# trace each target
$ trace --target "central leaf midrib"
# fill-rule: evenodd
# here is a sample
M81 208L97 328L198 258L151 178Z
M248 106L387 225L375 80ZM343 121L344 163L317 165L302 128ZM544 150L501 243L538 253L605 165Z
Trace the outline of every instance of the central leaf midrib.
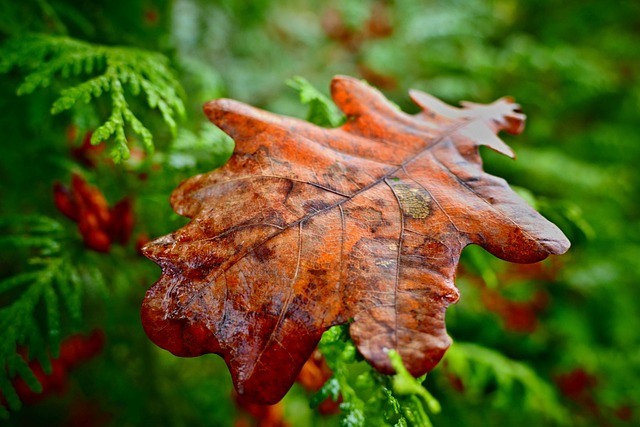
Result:
M282 227L283 229L269 237L267 240L277 235L287 229L298 224L341 205L352 200L359 195L382 183L404 169L407 165L426 152L432 149L450 136L456 133L457 131L473 122L474 121L465 121L454 126L448 128L437 138L431 144L412 155L391 171L383 175L355 192L351 195L343 195L345 199L341 200L322 209L306 215L301 218ZM340 194L315 183L306 183L335 194Z

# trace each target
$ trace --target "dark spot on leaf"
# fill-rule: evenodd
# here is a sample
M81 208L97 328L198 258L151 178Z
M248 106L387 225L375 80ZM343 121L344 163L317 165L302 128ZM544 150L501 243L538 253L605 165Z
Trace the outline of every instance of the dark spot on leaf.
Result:
M273 250L270 249L267 244L263 244L256 247L253 252L256 258L257 259L261 262L266 262L270 260L272 258L273 254Z

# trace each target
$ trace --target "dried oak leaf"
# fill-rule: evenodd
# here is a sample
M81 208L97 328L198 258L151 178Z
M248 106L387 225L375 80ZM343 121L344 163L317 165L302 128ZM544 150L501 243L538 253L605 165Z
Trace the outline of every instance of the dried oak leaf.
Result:
M418 376L434 368L450 344L444 321L446 307L459 299L453 280L462 248L474 243L505 260L523 263L536 262L552 254L564 253L570 244L561 231L525 203L503 180L483 172L478 148L481 144L513 158L513 151L495 135L501 130L519 134L525 119L511 99L503 98L489 105L467 104L459 110L419 91L410 94L423 111L415 115L404 114L370 86L351 77L334 77L331 88L333 100L347 116L347 123L337 129L325 129L297 119L275 115L229 99L217 99L204 105L206 116L236 141L235 153L223 168L185 180L171 195L172 206L179 214L193 219L188 225L145 246L144 254L162 267L162 278L147 292L141 312L145 331L157 345L183 357L217 352L226 360L239 395L252 402L275 403L287 392L326 329L351 320L350 334L362 355L380 372L393 373L386 350L396 349L411 374Z

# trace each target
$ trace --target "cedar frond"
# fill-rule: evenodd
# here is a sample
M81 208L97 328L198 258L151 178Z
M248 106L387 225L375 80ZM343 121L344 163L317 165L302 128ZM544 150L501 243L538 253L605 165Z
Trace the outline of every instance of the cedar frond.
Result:
M153 135L129 107L128 96L144 96L149 107L159 111L163 120L175 136L177 131L176 118L185 115L185 107L179 94L182 90L170 67L168 58L161 54L136 48L95 45L67 37L38 34L18 37L9 40L0 50L0 73L5 73L16 67L27 74L17 91L19 95L29 94L40 88L46 88L56 79L68 79L87 76L85 80L62 90L50 111L54 114L69 110L79 104L87 104L107 93L111 99L111 113L92 135L91 143L95 145L103 141L113 139L114 143L111 154L116 163L130 156L127 140L127 124L140 137L145 148L150 153L154 151Z

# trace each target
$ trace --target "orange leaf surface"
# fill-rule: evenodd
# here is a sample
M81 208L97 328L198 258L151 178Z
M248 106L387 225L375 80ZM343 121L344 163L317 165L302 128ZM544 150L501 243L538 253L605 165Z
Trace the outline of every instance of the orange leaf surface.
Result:
M229 366L239 396L257 403L275 403L286 393L327 328L350 321L350 334L360 352L379 372L394 373L386 351L395 349L412 375L421 375L435 367L451 343L444 324L446 307L460 298L453 281L461 250L474 243L503 259L524 264L566 252L570 244L561 231L525 203L503 180L483 172L478 147L483 145L513 158L513 151L495 135L500 129L516 134L523 129L524 117L511 99L505 98L488 105L468 104L458 110L422 92L412 91L410 96L424 110L415 116L403 113L376 90L355 78L336 76L331 87L333 100L347 116L347 123L336 129L321 128L301 120L272 114L229 99L212 100L203 107L208 118L236 141L235 153L223 168L185 180L172 194L171 203L176 212L193 220L186 226L145 246L144 254L162 267L162 278L147 292L142 309L143 326L152 341L179 356L219 353Z

